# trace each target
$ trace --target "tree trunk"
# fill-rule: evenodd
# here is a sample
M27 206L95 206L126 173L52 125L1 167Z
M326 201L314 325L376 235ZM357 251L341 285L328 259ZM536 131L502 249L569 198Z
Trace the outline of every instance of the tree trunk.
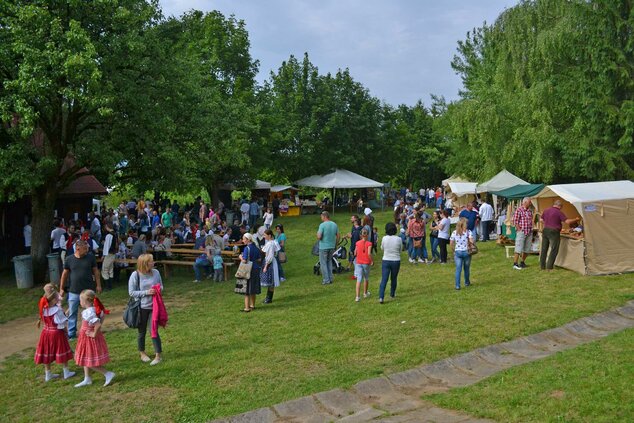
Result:
M33 267L34 280L36 284L43 283L46 279L47 265L47 255L50 250L50 235L53 224L54 216L54 208L58 193L55 178L52 182L48 182L44 185L32 191L31 197L32 207L32 245L31 252Z
M210 198L215 209L216 208L217 208L220 201L219 194L219 184L215 183L213 186Z
M209 197L210 201L210 205L211 205L215 208L218 202L214 201L214 190L213 185L209 185L211 186L206 186L205 189Z

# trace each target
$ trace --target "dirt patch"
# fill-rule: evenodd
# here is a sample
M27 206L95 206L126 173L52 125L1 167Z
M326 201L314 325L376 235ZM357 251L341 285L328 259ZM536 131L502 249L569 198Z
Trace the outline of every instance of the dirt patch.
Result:
M28 317L13 320L0 325L0 338L2 341L0 344L0 363L9 356L29 348L35 348L39 339L41 329L36 328L36 320L32 317ZM107 317L103 326L103 331L108 332L127 328L121 317L126 305L109 307L111 313ZM166 306L168 311L184 309L195 302L190 298L174 298L166 301ZM78 321L78 326L82 323Z
M551 398L560 399L560 400L565 398L566 394L564 391L558 390L554 390L556 391L551 392L550 396Z

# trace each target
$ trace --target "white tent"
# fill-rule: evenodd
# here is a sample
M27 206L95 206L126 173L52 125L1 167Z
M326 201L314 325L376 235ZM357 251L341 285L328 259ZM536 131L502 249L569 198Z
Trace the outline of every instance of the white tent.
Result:
M477 193L499 191L518 185L526 185L529 183L516 176L504 169L492 178L485 182L477 185Z
M321 188L337 189L335 188L343 189L383 187L382 183L373 180L362 176L350 171L339 169L337 169L333 172L326 175L315 175L299 180L295 182L296 185Z
M464 179L461 177L454 174L450 177L446 179L442 180L442 186L444 187L448 186L450 182L469 182L465 179Z
M290 189L294 189L294 187L290 185L276 185L270 187L270 191L275 193L285 191Z
M457 207L459 208L465 205L470 202L474 201L476 191L477 183L473 182L459 182L449 181L446 187L446 195L450 197L449 193L453 194L454 199L453 202L453 207Z
M334 211L335 197L336 189L372 188L382 188L384 184L362 176L350 171L341 169L337 169L333 172L325 175L315 175L296 181L295 185L319 188L333 189L333 213Z
M534 203L539 214L552 205L554 200L559 199L563 202L562 212L569 218L582 217L583 237L579 238L562 235L558 254L556 258L555 265L589 275L598 275L627 272L634 272L634 239L631 235L634 222L634 181L618 181L557 185L548 185L534 197Z

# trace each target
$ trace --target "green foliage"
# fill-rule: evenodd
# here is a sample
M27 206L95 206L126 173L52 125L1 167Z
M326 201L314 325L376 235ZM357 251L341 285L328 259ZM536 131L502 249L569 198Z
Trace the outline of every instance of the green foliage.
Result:
M500 161L509 170L528 180L544 182L561 182L587 180L627 179L634 177L633 114L634 82L631 76L634 72L634 46L629 35L634 28L633 8L629 2L537 0L522 2L501 14L494 24L473 30L458 46L458 53L452 63L454 70L462 76L465 88L461 100L448 107L441 133L451 140L452 152L447 162L447 169L468 175L477 180L483 180L500 171Z

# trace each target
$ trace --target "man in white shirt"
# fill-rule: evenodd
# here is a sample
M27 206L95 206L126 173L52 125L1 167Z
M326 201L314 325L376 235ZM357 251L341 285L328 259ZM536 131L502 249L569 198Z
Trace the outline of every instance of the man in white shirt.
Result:
M249 223L249 216L250 206L248 202L244 201L241 206L240 208L242 220L241 224L245 224L245 225Z
M487 202L485 197L482 203L479 210L481 230L482 235L483 239L481 239L485 242L489 240L489 236L491 229L491 224L493 220L493 216L494 212L493 207Z
M25 254L30 255L31 251L32 233L32 228L29 222L24 226L23 231L23 233L25 250Z
M117 248L114 236L114 232L110 224L105 224L106 235L104 241L103 249L102 253L103 259L101 275L106 287L106 290L112 290L112 280L114 277L114 269L115 255Z
M55 227L51 233L50 238L52 242L52 253L60 253L62 248L61 244L61 240L62 236L67 232L63 227L61 221L56 219L54 223Z

